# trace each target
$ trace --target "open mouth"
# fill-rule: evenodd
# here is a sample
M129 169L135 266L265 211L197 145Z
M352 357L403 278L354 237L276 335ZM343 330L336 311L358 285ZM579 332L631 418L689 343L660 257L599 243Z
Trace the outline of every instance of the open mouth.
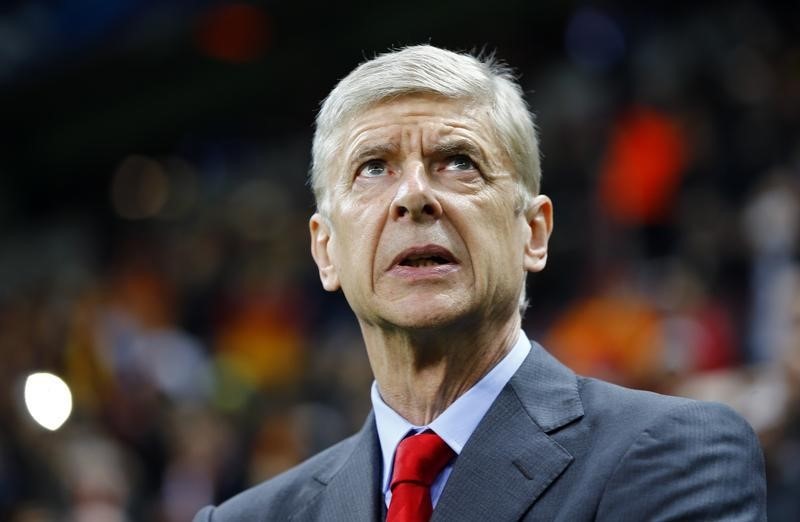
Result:
M445 248L435 245L428 245L420 247L413 247L405 250L398 255L393 261L391 266L398 266L419 268L428 267L432 267L458 263L457 259Z
M427 267L448 264L450 261L440 256L411 256L402 260L399 264L400 266L421 267Z

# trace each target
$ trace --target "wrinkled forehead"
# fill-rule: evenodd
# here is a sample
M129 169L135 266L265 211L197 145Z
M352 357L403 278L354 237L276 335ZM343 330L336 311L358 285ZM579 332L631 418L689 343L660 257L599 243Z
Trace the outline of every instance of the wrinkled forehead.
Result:
M346 146L357 140L363 139L365 134L370 135L391 134L397 127L409 124L427 125L433 128L439 127L464 128L480 134L491 134L487 108L466 100L460 100L428 95L407 95L402 97L396 97L373 104L356 113L341 126L340 145Z
M374 151L378 156L384 148L386 153L397 152L402 148L417 147L424 155L434 150L441 152L450 147L467 153L473 151L484 159L496 164L491 167L500 168L507 158L491 119L489 107L469 100L448 98L440 96L415 94L391 98L371 105L347 120L340 128L337 146L337 170L352 161L354 155L361 155L366 150Z

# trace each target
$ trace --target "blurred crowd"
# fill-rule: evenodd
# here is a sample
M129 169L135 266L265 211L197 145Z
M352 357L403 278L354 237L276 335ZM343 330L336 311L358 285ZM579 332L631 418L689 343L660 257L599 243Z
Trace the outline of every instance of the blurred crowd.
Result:
M0 243L0 421L0 521L186 521L204 504L219 502L243 488L274 475L358 429L368 411L371 375L357 326L342 296L322 292L308 250L307 220L314 204L304 185L310 133L274 139L195 144L159 156L130 152L107 174L107 205L115 214L111 224L63 214L49 222L4 224ZM589 7L576 9L564 26L563 55L546 63L516 63L542 135L544 190L554 200L556 213L549 267L529 280L526 331L576 371L635 387L728 403L746 417L760 435L767 461L770 520L798 520L800 511L800 11L743 3L682 8L655 20L642 11L626 16ZM74 406L70 419L58 431L43 430L27 414L21 391L26 376L43 369L61 376L72 390Z

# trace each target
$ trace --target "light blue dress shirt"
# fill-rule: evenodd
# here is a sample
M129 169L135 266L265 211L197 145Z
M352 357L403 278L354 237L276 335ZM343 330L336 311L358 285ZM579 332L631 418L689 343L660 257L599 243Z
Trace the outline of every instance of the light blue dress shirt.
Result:
M477 383L454 402L426 427L413 425L387 405L380 396L377 382L372 382L371 397L383 459L383 472L382 489L387 507L391 499L390 481L396 447L409 432L417 433L429 429L441 437L458 456L460 454L467 441L498 395L526 358L531 348L530 342L524 332L520 331L517 341L508 354ZM431 499L435 507L446 482L452 470L452 461L439 475L431 487Z

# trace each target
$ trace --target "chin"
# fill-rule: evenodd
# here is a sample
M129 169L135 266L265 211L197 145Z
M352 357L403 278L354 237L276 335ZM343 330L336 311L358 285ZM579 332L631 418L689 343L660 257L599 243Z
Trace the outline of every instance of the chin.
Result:
M438 306L435 302L427 302L409 306L405 306L401 309L395 310L384 316L384 320L395 327L408 330L426 330L445 329L462 324L467 320L468 312L462 306L454 306L450 303Z

